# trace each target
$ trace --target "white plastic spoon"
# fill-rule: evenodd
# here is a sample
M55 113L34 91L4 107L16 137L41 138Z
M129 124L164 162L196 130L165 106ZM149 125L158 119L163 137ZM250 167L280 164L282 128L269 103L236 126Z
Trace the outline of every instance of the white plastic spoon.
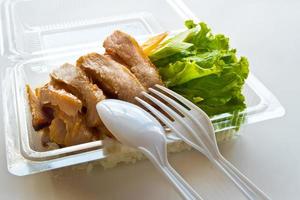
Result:
M112 134L122 143L129 146L134 147L142 151L147 158L154 164L156 168L162 172L165 176L173 185L181 195L183 198L188 200L193 199L197 200L202 199L193 189L170 165L167 158L166 138L163 127L161 125L153 116L134 104L128 103L124 101L110 99L108 100L103 100L97 104L97 111L102 121Z

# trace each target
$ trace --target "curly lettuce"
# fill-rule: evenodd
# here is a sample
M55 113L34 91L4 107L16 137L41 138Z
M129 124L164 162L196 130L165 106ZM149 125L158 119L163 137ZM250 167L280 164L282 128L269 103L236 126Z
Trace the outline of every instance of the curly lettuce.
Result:
M243 57L238 58L235 49L230 48L229 43L229 38L221 34L213 35L207 25L202 22L196 25L193 21L189 20L185 22L187 30L172 37L159 45L149 56L151 60L158 68L163 80L167 87L186 97L206 112L210 116L225 113L234 113L246 109L245 99L242 93L242 89L249 72L249 64L247 58Z

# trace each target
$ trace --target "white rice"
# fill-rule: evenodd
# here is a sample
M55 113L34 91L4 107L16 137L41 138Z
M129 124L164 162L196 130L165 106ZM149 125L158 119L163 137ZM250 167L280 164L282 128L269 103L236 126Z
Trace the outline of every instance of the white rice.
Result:
M116 167L119 163L132 164L136 163L137 161L142 160L146 158L141 152L130 147L123 145L117 141L109 138L105 138L103 142L104 150L105 154L108 154L106 158L96 161L75 166L73 166L73 169L78 170L86 170L88 173L92 171L95 166L101 166L106 169ZM167 149L169 153L175 153L193 149L191 147L182 141L177 141L175 142L169 143ZM236 131L232 129L231 130L223 131L216 134L217 141L219 143L230 140L236 136Z

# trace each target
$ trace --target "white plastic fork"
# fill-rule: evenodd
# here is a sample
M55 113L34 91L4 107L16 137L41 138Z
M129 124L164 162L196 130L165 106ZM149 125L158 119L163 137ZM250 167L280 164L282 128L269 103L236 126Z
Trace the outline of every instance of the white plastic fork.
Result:
M171 90L159 85L154 86L164 92L163 93L156 89L150 88L148 90L156 96L143 92L144 97L151 101L172 118L174 120L171 120L160 111L145 101L140 98L136 97L136 100L151 112L166 125L175 132L175 134L188 144L205 155L208 159L226 175L230 178L233 182L249 200L269 200L270 198L244 175L222 156L218 148L213 126L208 116L201 109L185 98ZM169 106L176 108L177 112ZM184 106L177 102L177 101L181 102ZM164 100L162 102L159 98Z

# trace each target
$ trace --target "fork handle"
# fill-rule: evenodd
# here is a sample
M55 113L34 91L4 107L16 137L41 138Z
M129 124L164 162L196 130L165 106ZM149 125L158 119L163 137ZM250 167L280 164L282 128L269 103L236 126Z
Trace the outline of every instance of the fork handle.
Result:
M148 151L149 150L143 148L139 148L144 154L154 165L168 180L175 188L179 193L183 199L188 200L203 200L199 195L176 171L172 168L168 162L166 163L162 163L152 155L152 153Z
M242 191L249 200L271 200L271 198L269 197L263 192L253 183L243 174L228 161L221 155L220 154L219 159L214 159L214 164L229 177L234 184Z

